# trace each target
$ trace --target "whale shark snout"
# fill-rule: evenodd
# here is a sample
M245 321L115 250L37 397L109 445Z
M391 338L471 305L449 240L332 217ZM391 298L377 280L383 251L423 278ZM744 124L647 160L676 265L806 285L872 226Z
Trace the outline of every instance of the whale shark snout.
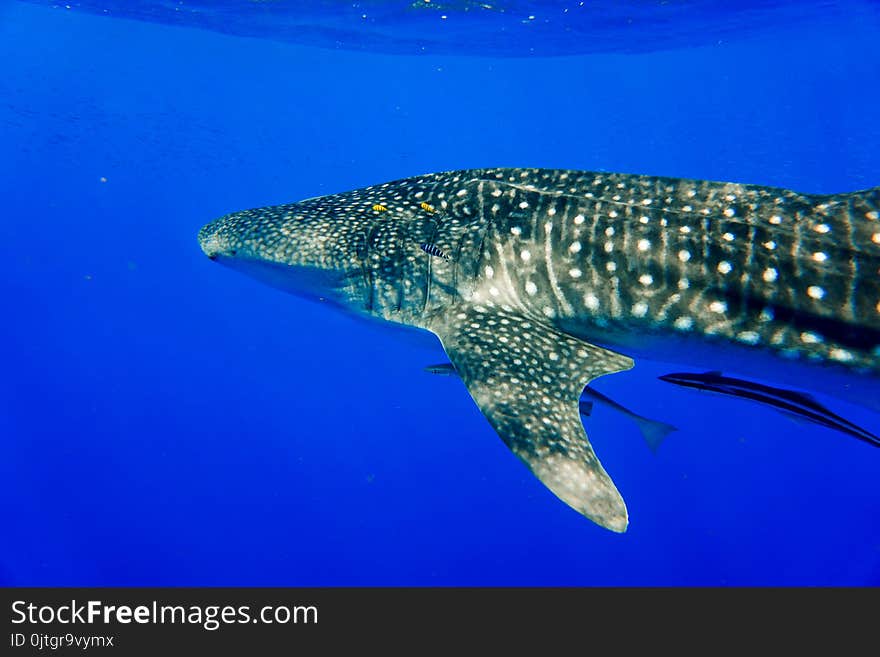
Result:
M219 236L215 226L215 222L211 222L200 229L198 236L198 241L202 250L207 257L212 260L216 260L219 254L223 252L224 248L223 243Z

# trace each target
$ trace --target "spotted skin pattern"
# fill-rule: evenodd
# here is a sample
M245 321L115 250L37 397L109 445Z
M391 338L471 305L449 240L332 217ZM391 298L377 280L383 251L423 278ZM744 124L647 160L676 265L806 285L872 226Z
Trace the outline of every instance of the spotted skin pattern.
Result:
M203 227L198 237L206 255L291 291L329 299L348 310L436 333L477 404L504 441L561 500L604 527L622 532L629 522L623 500L594 454L579 418L578 400L583 387L596 377L631 368L626 336L668 336L726 345L880 377L880 188L851 193L819 196L760 186L633 175L540 169L475 169L425 175L292 204L231 213ZM423 248L427 243L448 257L435 257Z
M437 329L447 353L480 409L510 449L523 460L546 486L571 507L598 523L616 531L623 531L627 525L626 508L621 496L600 463L587 439L579 414L579 398L585 386L595 377L632 368L632 361L627 357L564 335L544 323L507 308L487 304L462 307L451 322L443 322Z

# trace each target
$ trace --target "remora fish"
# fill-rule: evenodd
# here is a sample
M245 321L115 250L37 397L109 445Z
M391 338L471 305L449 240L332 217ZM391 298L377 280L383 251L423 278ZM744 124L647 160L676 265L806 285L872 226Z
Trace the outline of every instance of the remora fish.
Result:
M779 388L737 378L724 376L721 372L690 373L682 372L662 375L659 379L679 386L727 395L750 400L770 406L783 413L799 418L848 434L880 448L880 438L868 431L832 412L809 395L801 392Z
M880 393L880 188L834 195L813 195L762 186L632 175L539 169L474 169L424 175L286 205L234 212L207 224L198 235L206 256L306 297L323 297L348 311L434 332L480 409L509 448L564 502L603 527L622 533L629 519L622 497L594 453L579 417L578 400L585 385L599 376L629 370L635 357L652 357L702 369L735 370L751 377L750 367L769 377L768 360L788 366L772 371L803 381L802 366L813 371L810 380L838 391L846 380L851 400L877 406ZM436 245L449 259L426 254L421 244ZM376 203L388 211L373 212Z
M670 433L677 430L674 426L639 415L588 385L583 389L579 403L579 412L584 417L591 417L594 403L599 403L615 411L633 421L637 426L645 442L652 451L656 452L664 438ZM428 365L423 369L432 374L447 376L459 376L452 363Z

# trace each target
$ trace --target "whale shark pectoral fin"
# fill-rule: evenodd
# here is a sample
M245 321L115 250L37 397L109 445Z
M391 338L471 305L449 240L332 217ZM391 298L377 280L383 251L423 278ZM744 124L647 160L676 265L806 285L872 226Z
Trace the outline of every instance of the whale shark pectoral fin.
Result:
M446 352L479 408L505 443L553 493L570 506L603 527L618 532L626 531L628 519L624 501L592 449L579 415L579 399L585 385L599 376L629 369L633 364L630 358L568 336L541 322L510 310L474 305L458 305L429 325L441 340Z

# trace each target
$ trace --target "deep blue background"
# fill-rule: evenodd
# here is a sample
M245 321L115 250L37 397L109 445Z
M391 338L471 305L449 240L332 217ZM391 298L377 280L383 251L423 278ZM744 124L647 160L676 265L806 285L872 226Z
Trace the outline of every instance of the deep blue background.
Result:
M641 413L679 425L655 457L644 447L633 423L600 407L587 425L597 452L629 504L631 528L622 536L601 529L557 501L500 442L458 381L422 373L423 365L444 360L439 344L355 320L260 285L203 258L195 238L199 225L227 211L291 201L430 171L498 165L596 169L780 185L808 192L846 191L880 184L880 19L830 10L828 20L765 29L747 38L657 52L546 58L387 55L313 48L7 2L0 4L0 519L0 583L10 585L880 584L880 451L844 435L790 421L766 408L673 388L653 378L671 366L641 363L631 374L603 378L596 387ZM880 417L836 402L834 409L876 431Z

